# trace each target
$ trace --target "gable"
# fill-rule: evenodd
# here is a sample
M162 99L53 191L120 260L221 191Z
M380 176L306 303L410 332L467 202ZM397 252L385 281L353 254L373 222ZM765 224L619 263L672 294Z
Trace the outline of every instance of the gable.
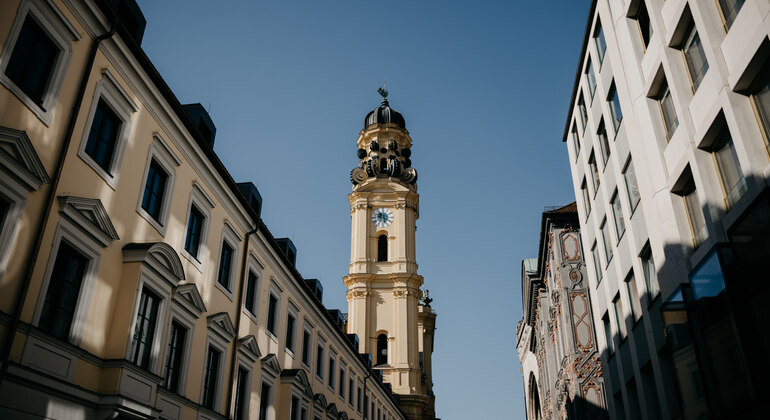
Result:
M224 312L221 312L207 317L208 325L208 329L217 336L226 342L231 342L235 336L235 329L228 314Z
M0 126L0 169L18 180L30 191L35 191L43 184L50 183L50 179L31 142L24 131L12 129L7 127Z
M60 214L65 218L72 222L97 241L104 247L108 246L113 240L120 239L104 207L99 199L70 196L59 196Z
M257 341L254 335L248 335L238 340L239 347L239 351L248 359L253 363L257 362L261 357L261 352L259 349Z

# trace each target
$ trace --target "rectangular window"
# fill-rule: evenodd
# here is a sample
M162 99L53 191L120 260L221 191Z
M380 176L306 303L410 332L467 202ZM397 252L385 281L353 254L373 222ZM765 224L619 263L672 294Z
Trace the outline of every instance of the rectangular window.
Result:
M683 46L682 51L692 84L693 91L696 91L707 71L709 67L703 46L696 28L693 22L690 28Z
M642 313L636 284L635 277L632 270L629 274L625 280L625 284L630 302L630 307L632 319L634 323L641 318Z
M596 90L596 79L591 59L590 60L590 56L587 62L585 71L587 82L589 89L589 95L592 99Z
M62 340L68 340L82 283L89 260L69 245L62 241L59 247L46 294L38 326L43 331Z
M619 293L615 295L613 302L613 307L615 315L615 318L621 340L622 341L626 336L626 332L623 307L620 297Z
M100 99L96 108L85 149L85 151L105 172L110 173L110 169L120 127L121 121L115 112L101 99Z
M609 228L608 227L606 217L601 221L601 232L604 249L605 262L608 265L613 256L613 249L610 240Z
M597 22L594 31L593 36L594 42L597 52L598 59L600 66L602 63L605 55L606 49L606 43L601 23L597 18Z
M680 193L683 198L691 230L693 241L693 245L696 247L705 241L708 235L705 223L703 209L701 208L694 181L693 181L691 177Z
M154 158L151 162L148 172L141 206L155 220L160 222L161 212L163 201L163 197L169 176L160 166Z
M22 26L5 71L6 76L31 99L38 105L43 107L45 95L60 50L46 34L39 24L28 14Z
M651 302L657 293L657 272L651 251L648 245L641 255L641 263L645 280L645 284L649 302Z
M760 72L761 77L754 84L751 89L751 93L750 97L758 118L760 127L764 138L767 151L770 155L770 59Z
M143 288L140 298L135 324L134 332L129 360L144 369L149 369L154 336L158 315L158 311L161 299L156 295L145 288Z
M591 211L591 204L590 197L588 192L586 179L584 178L581 186L581 190L584 204L584 209L586 214L586 218L587 218Z
M217 385L221 352L212 346L209 345L205 364L204 377L203 394L202 405L207 408L212 410L215 408L215 404L217 389Z
M260 398L260 406L258 420L267 420L268 410L270 408L272 396L271 394L272 390L270 385L263 382L262 384Z
M671 139L678 125L678 118L667 82L664 82L657 99L660 107L666 133L667 139Z
M311 334L308 330L303 330L302 353L302 363L309 367L310 364L310 353L311 343L312 339Z
M613 341L612 332L609 315L606 311L602 318L604 333L605 331L605 337L608 353L612 354L614 350L614 346Z
M611 120L613 125L613 129L616 135L618 131L623 118L623 114L621 108L617 91L614 81L613 81L609 90L608 94L607 99L609 103L610 112L612 117Z
M186 337L187 333L187 329L177 322L172 320L171 329L168 342L166 363L165 370L164 387L173 392L179 392L179 388L181 376Z
M219 267L217 278L217 282L230 292L230 277L233 253L233 249L228 242L223 240L222 245Z
M245 301L245 307L250 313L256 317L258 315L257 306L257 285L258 279L256 275L250 270L248 275L247 282Z
M294 352L295 342L295 332L296 318L293 314L289 312L287 316L286 337L286 347L289 351Z
M617 237L619 242L623 235L625 231L625 222L622 208L618 194L617 189L613 194L612 198L610 202L612 208Z
M724 20L725 27L728 31L742 7L745 1L746 0L718 0L722 16Z
M233 420L243 420L247 418L246 403L249 397L247 393L248 387L249 372L244 368L239 366L237 376L234 411Z
M718 172L725 197L725 202L728 209L734 205L747 191L747 185L736 153L734 143L728 130L725 126L719 138L712 151L712 155Z
M579 138L576 126L574 122L573 123L572 129L571 131L571 135L573 143L573 147L575 151L575 156L576 160L579 155L581 147Z
M333 354L330 354L329 360L328 371L329 376L328 377L328 384L331 389L334 389L335 385L335 375L336 369L335 362L335 358Z
M603 119L599 122L599 127L597 131L597 136L599 141L601 154L603 163L603 167L606 167L611 152Z
M290 413L289 419L292 420L299 420L299 398L293 395L291 396Z
M651 22L646 5L644 0L640 1L639 8L634 17L632 18L636 20L639 29L641 38L645 51L649 45L650 40L653 34L653 30Z
M278 302L276 297L271 293L269 297L268 311L267 326L267 330L275 336L277 333L276 317L277 315L277 306Z
M582 93L581 94L578 103L579 115L583 132L585 132L587 126L588 114L585 102Z
M594 152L592 151L589 157L589 165L593 176L592 179L592 184L594 195L598 191L600 184L600 180L598 168Z
M356 401L357 399L357 411L360 413L362 410L362 390L360 386L357 387L357 393L356 391L357 396Z
M353 405L354 401L354 380L351 375L351 377L348 381L348 401L351 406Z
M185 243L185 250L192 256L197 259L202 235L203 223L205 218L201 212L195 205L191 205L188 223L187 232Z
M600 282L603 276L600 260L598 246L596 241L594 241L591 251L593 260L594 268L597 278L597 284Z
M316 374L319 378L323 378L323 369L324 353L324 349L323 345L319 342L317 346L316 355Z
M345 371L344 367L341 367L339 371L339 384L338 389L340 397L344 400L345 382Z
M627 194L630 208L632 213L634 212L637 206L640 201L640 193L638 187L633 161L629 158L628 163L623 171L623 175L626 186Z

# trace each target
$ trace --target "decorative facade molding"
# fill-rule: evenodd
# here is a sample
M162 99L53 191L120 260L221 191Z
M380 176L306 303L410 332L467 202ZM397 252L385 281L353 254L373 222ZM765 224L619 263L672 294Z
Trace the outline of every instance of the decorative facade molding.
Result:
M81 228L90 235L104 247L108 246L113 240L119 239L118 235L111 221L107 212L99 199L86 198L71 196L59 196L58 199L60 206L60 214Z
M235 329L229 315L225 312L221 312L207 317L208 329L226 342L231 342L235 336Z

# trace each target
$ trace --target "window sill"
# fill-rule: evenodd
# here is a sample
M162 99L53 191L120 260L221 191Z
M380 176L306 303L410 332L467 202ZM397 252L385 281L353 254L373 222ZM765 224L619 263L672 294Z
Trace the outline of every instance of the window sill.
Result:
M140 203L136 210L137 214L138 214L148 222L161 236L165 236L166 230L166 226L159 221L158 221L143 208L142 208Z
M46 110L29 97L28 95L9 78L5 74L5 67L4 65L0 74L0 83L4 86L26 106L46 127L50 127L56 103L58 99L58 94L50 101L51 109ZM44 95L48 96L51 95L49 87ZM12 45L7 47L12 50L14 46ZM50 102L47 98L44 102ZM51 76L54 76L53 71ZM10 59L10 52L8 56ZM56 71L55 67L53 70Z
M116 173L114 176L109 173L103 168L86 153L83 146L78 152L80 159L99 175L110 188L114 191L118 188L117 187L119 173ZM113 155L113 159L117 159L114 153Z
M220 290L232 303L233 301L233 292L229 290L223 285L218 281L216 281L215 284L216 288Z
M186 249L182 248L180 252L181 255L186 259L202 274L203 274L203 265L201 261L200 261L195 257L190 254ZM203 251L199 249L199 252Z
M242 312L249 318L250 318L253 323L257 325L259 324L258 320L256 315L252 313L246 308L242 308Z
M267 336L276 344L278 344L278 340L277 336L273 332L266 328L265 331Z

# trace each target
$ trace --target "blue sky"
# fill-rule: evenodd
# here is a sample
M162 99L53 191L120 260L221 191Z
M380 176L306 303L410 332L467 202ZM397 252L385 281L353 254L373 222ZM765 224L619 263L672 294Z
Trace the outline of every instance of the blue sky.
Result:
M520 260L537 255L540 215L544 207L574 202L566 147L561 140L590 1L342 1L223 1L139 0L148 23L142 46L182 103L199 102L209 110L217 128L215 150L237 181L255 181L264 199L263 219L276 237L289 236L298 248L298 268L304 277L322 279L327 307L347 309L342 278L346 274L350 256L349 171L357 164L355 142L366 114L380 104L376 91L386 77L391 106L402 112L414 143L412 161L419 173L420 213L417 235L417 259L438 313L434 364L437 415L444 419L524 419L522 380L515 347L515 325L521 317Z

